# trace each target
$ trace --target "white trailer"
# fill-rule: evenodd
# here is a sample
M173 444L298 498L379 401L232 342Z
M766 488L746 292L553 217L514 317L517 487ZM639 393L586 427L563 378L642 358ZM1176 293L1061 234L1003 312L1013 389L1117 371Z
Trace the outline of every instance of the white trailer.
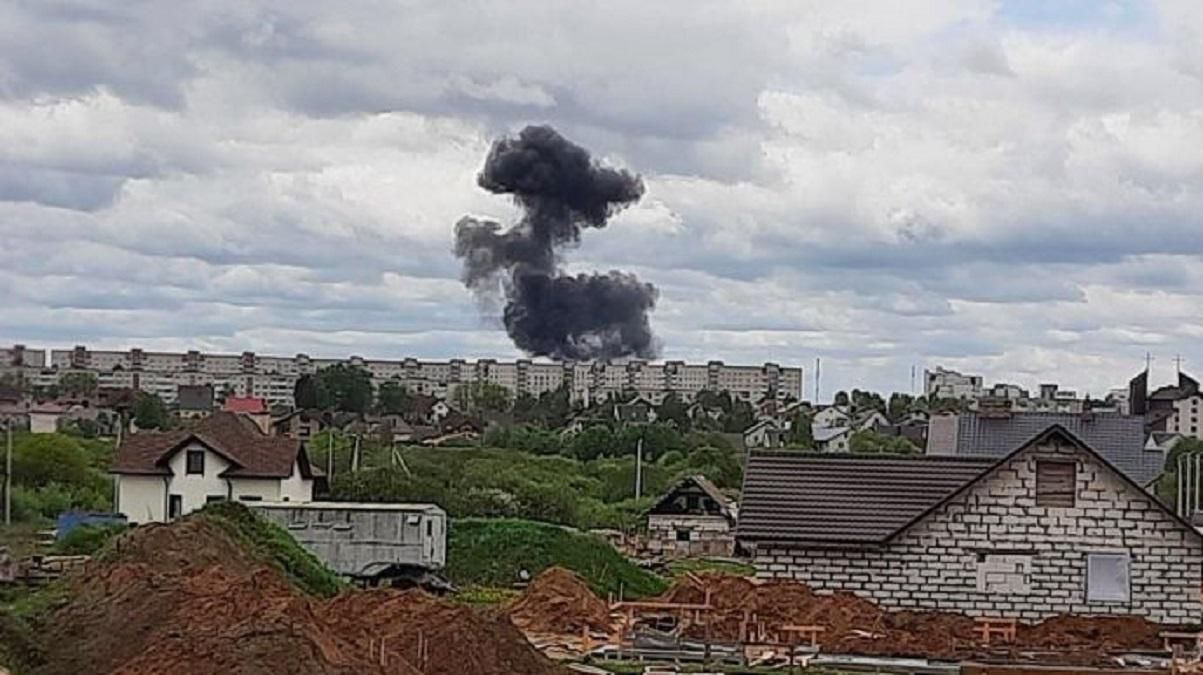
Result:
M437 572L445 566L447 515L443 509L433 504L368 503L348 502L253 502L246 505L261 516L284 528L303 546L340 575L373 583L390 580L423 585L440 586Z

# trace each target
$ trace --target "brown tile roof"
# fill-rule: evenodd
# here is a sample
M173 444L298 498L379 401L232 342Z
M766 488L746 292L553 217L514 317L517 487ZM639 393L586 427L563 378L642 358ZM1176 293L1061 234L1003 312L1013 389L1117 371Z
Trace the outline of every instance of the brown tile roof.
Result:
M128 436L117 451L111 472L121 474L170 475L168 464L171 457L190 441L198 441L233 464L223 475L233 477L283 478L290 476L294 465L299 459L303 476L310 477L319 473L310 466L302 443L298 440L262 434L252 420L242 415L224 412L217 412L191 428L161 433L139 433Z
M974 479L994 464L994 460L975 458L914 456L852 455L826 455L814 453L756 451L749 455L737 529L741 539L856 544L881 542Z

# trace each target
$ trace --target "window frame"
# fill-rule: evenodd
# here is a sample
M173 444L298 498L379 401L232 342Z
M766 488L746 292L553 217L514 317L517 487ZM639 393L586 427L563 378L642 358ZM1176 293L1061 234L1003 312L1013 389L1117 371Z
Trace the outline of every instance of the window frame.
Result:
M1054 508L1073 508L1077 506L1077 486L1078 464L1075 460L1055 459L1041 459L1037 458L1035 468L1035 505L1039 507ZM1056 492L1048 492L1048 488L1042 489L1042 485L1047 485L1042 477L1042 468L1050 468L1053 467L1067 467L1071 469L1070 483L1071 487L1068 493L1068 502L1064 493Z
M675 533L675 539L677 542L688 543L693 541L691 529L680 528L676 528Z
M199 475L203 476L205 472L205 450L187 450L185 457L185 475ZM199 471L193 470L193 458L199 458Z
M1085 565L1085 580L1084 599L1088 603L1130 604L1132 596L1132 556L1129 550L1095 550L1086 552L1084 557ZM1092 558L1117 558L1122 559L1124 566L1124 593L1122 598L1114 597L1097 597L1092 595Z

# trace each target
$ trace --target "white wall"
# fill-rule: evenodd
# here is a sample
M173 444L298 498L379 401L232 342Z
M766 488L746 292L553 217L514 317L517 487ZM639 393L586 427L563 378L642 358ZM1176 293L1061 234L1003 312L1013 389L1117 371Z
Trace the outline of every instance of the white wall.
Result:
M280 501L281 495L281 479L264 479L236 478L232 481L232 501L246 501L244 497L258 497L258 501Z
M202 508L205 504L208 496L228 497L229 488L225 479L219 477L230 465L226 460L198 443L192 443L179 451L170 459L169 466L173 474L169 487L169 494L183 496L183 514ZM200 450L205 453L204 474L186 474L186 457L189 450Z
M57 425L60 415L57 413L40 413L31 411L28 415L30 423L30 433L37 434L55 433L57 430Z
M313 500L313 480L303 478L301 471L299 461L293 465L292 473L289 478L279 481L279 501L302 502L309 502Z
M119 475L116 478L117 490L117 511L124 514L132 523L163 522L166 518L166 481L169 476L151 476Z

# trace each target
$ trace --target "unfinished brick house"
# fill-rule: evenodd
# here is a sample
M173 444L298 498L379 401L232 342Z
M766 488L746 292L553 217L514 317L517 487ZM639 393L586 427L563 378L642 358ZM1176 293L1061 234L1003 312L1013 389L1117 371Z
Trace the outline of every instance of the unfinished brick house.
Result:
M1198 622L1203 613L1203 537L1194 529L1070 432L1054 425L1001 459L946 457L827 456L780 452L756 452L749 457L737 536L742 545L752 548L759 576L797 579L820 591L850 590L891 608L957 611L973 616L994 616L1035 620L1063 613L1090 615L1134 615L1169 624Z
M672 557L733 556L735 543L735 508L732 502L712 483L703 476L695 475L683 479L663 495L648 513L648 553Z

